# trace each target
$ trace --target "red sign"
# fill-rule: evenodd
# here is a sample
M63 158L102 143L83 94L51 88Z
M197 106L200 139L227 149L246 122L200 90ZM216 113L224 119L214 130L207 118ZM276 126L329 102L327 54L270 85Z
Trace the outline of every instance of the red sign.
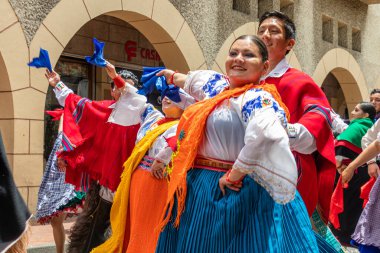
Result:
M141 48L137 48L137 43L138 42L129 40L125 44L125 51L127 55L127 61L130 61L137 56L137 50L139 50L141 58L145 59L152 60L159 62L161 61L161 59L157 51L153 49Z

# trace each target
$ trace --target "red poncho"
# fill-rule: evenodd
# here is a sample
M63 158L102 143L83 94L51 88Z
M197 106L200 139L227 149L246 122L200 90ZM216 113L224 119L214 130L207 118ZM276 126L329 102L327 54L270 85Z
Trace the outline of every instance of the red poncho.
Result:
M329 213L330 200L333 190L334 181L336 170L335 162L334 141L331 129L331 119L329 113L330 106L324 93L307 74L293 68L289 68L283 76L279 78L270 77L265 80L268 83L275 84L285 104L288 108L290 112L290 123L299 123L306 127L316 140L317 152L307 155L294 152L294 154L299 172L298 189L306 205L309 215L313 213L318 203L321 209L323 218L327 221Z
M123 164L131 153L135 145L136 137L140 124L129 126L123 126L107 122L112 110L109 106L116 101L92 101L74 94L69 94L65 101L62 145L64 150L58 156L65 159L68 164L66 171L66 182L75 185L77 190L87 184L87 175L94 180L99 180L100 184L114 191L115 191L120 182L120 178L123 168Z

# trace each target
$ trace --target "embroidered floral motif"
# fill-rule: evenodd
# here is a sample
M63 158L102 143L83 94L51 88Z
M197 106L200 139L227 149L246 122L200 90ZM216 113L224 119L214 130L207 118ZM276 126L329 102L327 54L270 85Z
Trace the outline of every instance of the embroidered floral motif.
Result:
M202 88L207 97L211 98L215 96L221 92L224 88L228 86L228 84L223 75L219 74L213 74L207 82Z
M257 96L246 102L242 108L241 113L242 111L242 118L244 122L248 122L251 115L254 110L256 110L269 107L274 109L274 110L278 115L279 113L279 117L282 121L281 123L286 126L287 122L286 121L286 117L285 113L282 108L280 108L279 104L268 94L267 93L262 91L262 89L256 89L248 91L246 96L248 96L248 93L253 93L251 92L258 94ZM254 97L251 94L250 97Z
M179 134L179 136L178 140L181 141L185 136L185 131L183 130L181 130Z
M260 96L256 97L256 98L245 103L243 107L241 113L242 111L242 118L244 122L248 122L248 120L254 110L259 109L263 107L262 104L262 97Z
M144 120L149 114L155 110L157 110L151 105L149 105L145 110L142 115L141 117L143 122Z

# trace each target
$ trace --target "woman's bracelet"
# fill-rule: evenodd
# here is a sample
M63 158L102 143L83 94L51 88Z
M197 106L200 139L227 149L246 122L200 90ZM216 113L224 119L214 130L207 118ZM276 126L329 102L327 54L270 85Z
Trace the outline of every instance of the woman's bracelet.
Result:
M368 162L367 161L367 165L373 164L377 162L373 160Z
M239 180L232 181L229 177L230 177L230 172L231 174L232 169L231 169L227 171L226 176L226 180L229 184L230 183L234 185L238 185L237 184L241 183L245 176L244 174L241 178L237 179Z
M169 83L175 85L174 82L174 76L177 72L178 74L178 71L174 71L171 75L169 79Z

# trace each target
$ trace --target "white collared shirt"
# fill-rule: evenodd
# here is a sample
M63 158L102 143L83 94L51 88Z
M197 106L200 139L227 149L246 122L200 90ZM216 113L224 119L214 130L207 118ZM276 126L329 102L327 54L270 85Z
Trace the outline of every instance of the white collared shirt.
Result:
M283 58L270 73L266 75L267 76L261 78L261 80L264 80L270 77L278 78L283 76L290 67L291 69L291 67L287 61L286 58Z

